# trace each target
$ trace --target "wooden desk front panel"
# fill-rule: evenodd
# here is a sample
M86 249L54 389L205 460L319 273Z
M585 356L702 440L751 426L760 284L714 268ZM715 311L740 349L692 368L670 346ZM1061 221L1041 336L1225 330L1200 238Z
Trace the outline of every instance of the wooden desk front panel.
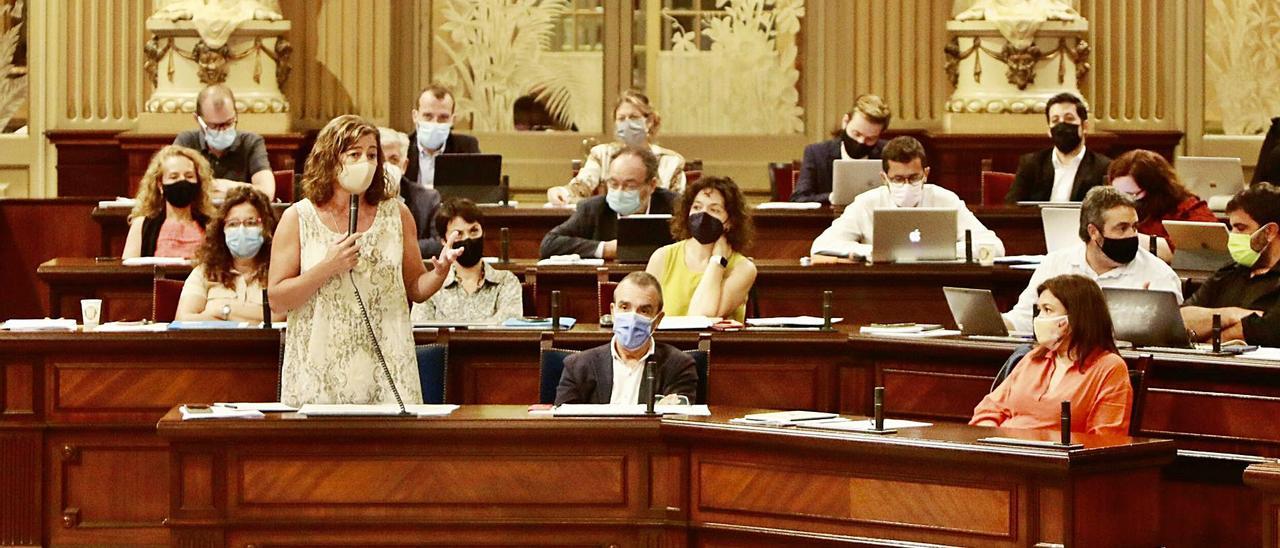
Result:
M1147 390L1141 430L1143 436L1177 438L1182 448L1274 457L1280 457L1280 428L1276 423L1276 417L1280 417L1280 365L1206 357L1172 356L1162 355L1153 360L1146 373Z

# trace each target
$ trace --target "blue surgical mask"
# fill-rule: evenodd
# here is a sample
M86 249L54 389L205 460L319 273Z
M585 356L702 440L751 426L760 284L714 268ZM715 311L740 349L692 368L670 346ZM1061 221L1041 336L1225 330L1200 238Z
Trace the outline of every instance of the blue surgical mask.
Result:
M639 190L607 190L606 202L618 215L623 216L634 214L642 207L642 202Z
M636 351L643 347L651 336L653 323L652 319L634 312L615 312L613 316L613 333L621 346L630 351Z
M421 150L440 150L444 145L451 130L451 123L418 122L416 128L416 135L417 141Z
M224 236L227 247L235 258L244 259L255 257L264 243L263 230L261 226L239 226L241 227L227 228L224 232Z
M641 146L645 143L648 133L646 121L641 119L637 120L628 119L621 122L616 123L615 130L615 135L618 140L630 146Z
M218 131L207 129L205 131L205 139L206 145L215 150L225 150L231 146L237 136L236 128L232 127L227 129Z

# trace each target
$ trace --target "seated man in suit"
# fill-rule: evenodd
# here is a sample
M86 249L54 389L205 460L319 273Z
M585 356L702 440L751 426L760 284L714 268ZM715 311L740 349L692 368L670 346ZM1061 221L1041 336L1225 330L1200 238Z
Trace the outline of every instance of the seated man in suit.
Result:
M1222 340L1243 340L1252 345L1280 346L1280 233L1280 187L1260 181L1239 192L1226 206L1231 229L1228 247L1234 262L1213 273L1186 302L1181 311L1186 326L1196 341L1208 341L1212 335L1212 315L1221 315Z
M1014 182L1005 198L1005 203L1012 204L1021 201L1081 202L1090 188L1105 184L1110 158L1085 148L1085 138L1090 127L1087 104L1074 94L1063 92L1049 99L1046 108L1046 116L1049 127L1048 132L1054 144L1052 148L1022 155Z
M417 107L411 113L416 129L405 154L408 164L400 184L400 192L416 223L418 244L423 257L438 256L442 248L442 239L435 231L434 217L441 200L439 193L434 189L435 159L441 153L480 153L476 137L451 132L455 105L454 98L450 90L442 85L433 83L422 90L418 98Z
M670 214L677 197L673 192L658 187L658 158L647 148L628 147L618 153L609 166L606 195L589 198L579 202L571 217L548 233L541 242L540 254L543 259L556 255L576 254L582 257L613 259L617 257L617 217L641 213L658 214Z
M1004 256L1004 245L995 233L985 227L954 192L926 182L929 171L925 150L920 142L910 136L900 136L888 142L883 149L881 178L884 184L857 196L853 201L811 245L812 263L851 262L853 256L870 257L874 238L873 231L874 210L890 208L945 208L957 210L957 257L965 255L964 230L971 232L975 254L981 245L990 245L994 256ZM828 256L817 252L837 252L842 258Z
M856 99L853 109L844 115L839 128L833 132L833 139L809 145L804 150L803 163L791 197L792 202L817 202L828 204L833 182L833 161L843 159L880 159L884 144L880 137L887 128L891 119L891 111L881 98L875 95L862 95Z
M194 116L199 128L178 133L173 144L196 150L210 163L214 177L213 197L220 198L235 186L250 185L271 199L275 196L275 180L269 164L264 139L256 133L236 130L238 115L232 90L224 84L214 84L203 88L197 96Z
M571 356L566 359L554 403L627 404L646 403L642 400L643 372L645 363L651 355L656 361L654 392L668 401L674 396L683 395L691 402L695 399L698 379L695 363L689 355L667 344L655 342L653 335L663 316L662 289L657 279L642 270L627 275L616 287L612 307L614 336L609 343Z

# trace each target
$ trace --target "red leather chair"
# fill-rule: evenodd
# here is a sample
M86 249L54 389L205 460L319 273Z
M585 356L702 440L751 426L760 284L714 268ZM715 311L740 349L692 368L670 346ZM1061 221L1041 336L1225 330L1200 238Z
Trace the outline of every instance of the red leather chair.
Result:
M295 175L292 170L276 170L272 172L275 180L275 197L278 201L291 204L294 200L294 185Z
M988 206L997 206L1004 204L1004 198L1008 193L1015 179L1015 174L1002 172L990 171L981 171L981 184L982 204Z
M790 201L791 196L794 190L794 186L798 170L796 166L797 162L785 163L781 162L769 163L769 178L771 190L771 201L780 202Z
M184 284L184 280L171 280L164 278L162 274L157 272L153 280L152 322L169 322L174 321L178 304Z
M598 314L602 317L611 313L610 306L613 300L614 293L618 285L618 282L604 281L598 281L597 288Z

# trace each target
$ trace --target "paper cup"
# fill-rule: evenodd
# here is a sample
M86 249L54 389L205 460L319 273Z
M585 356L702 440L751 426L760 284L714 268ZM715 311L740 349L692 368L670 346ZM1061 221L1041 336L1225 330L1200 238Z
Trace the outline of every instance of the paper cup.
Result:
M82 323L85 327L95 327L99 325L101 320L102 303L102 299L81 299Z
M977 250L977 260L980 266L989 267L994 265L995 251L995 247L990 244L981 244Z

